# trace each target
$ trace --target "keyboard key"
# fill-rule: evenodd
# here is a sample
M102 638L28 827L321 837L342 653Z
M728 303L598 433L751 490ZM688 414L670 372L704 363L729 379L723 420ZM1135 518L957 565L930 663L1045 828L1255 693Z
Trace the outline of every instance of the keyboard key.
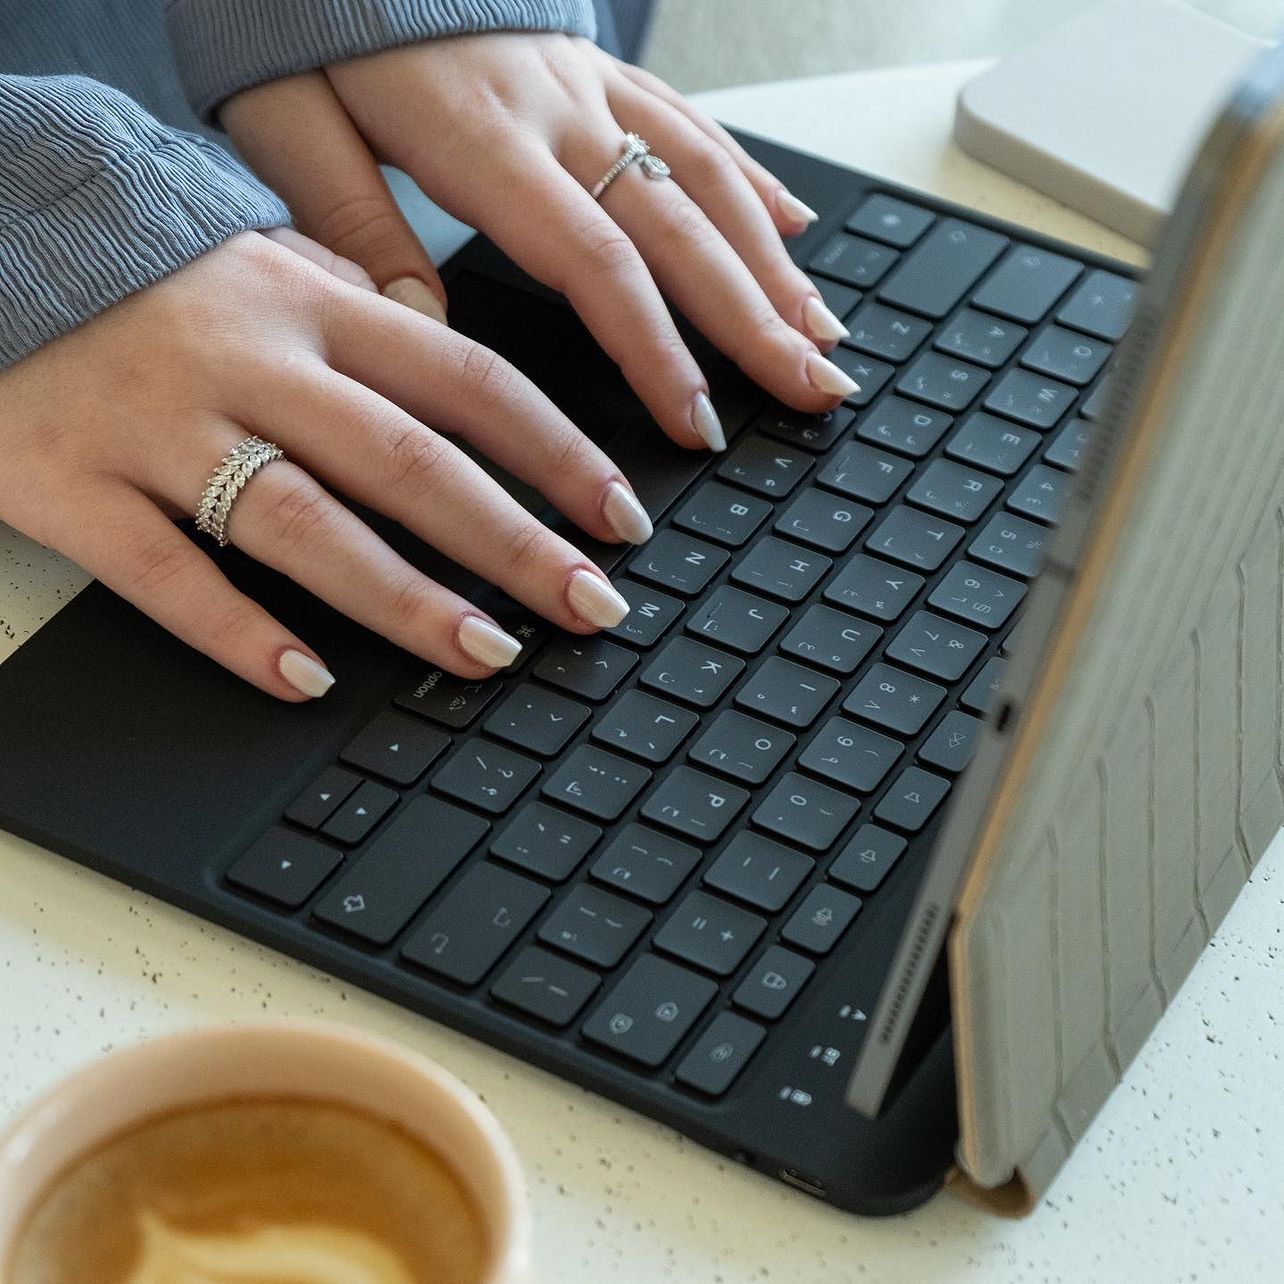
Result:
M1014 369L1007 372L993 388L983 403L986 409L1042 430L1053 427L1073 402L1077 394L1074 388L1026 370Z
M623 813L651 779L651 771L592 745L579 745L563 762L544 784L541 792L545 798L582 812L599 820L614 821Z
M688 633L715 641L720 645L743 655L754 655L760 652L790 614L785 607L732 587L725 585L718 588L688 620L685 627Z
M936 349L992 369L1002 366L1026 338L1028 330L1023 327L965 307L955 314L940 330L934 344Z
M744 1068L763 1039L765 1032L761 1027L733 1013L723 1012L714 1019L679 1064L675 1072L676 1081L712 1097L724 1094Z
M881 288L879 296L883 301L937 319L947 315L1008 244L1007 237L950 217L940 221L915 249L905 256Z
M879 627L823 605L812 605L781 642L780 649L837 674L848 675L854 672L883 635Z
M753 425L760 431L778 440L814 453L826 452L853 422L855 411L841 406L836 409L818 414L810 414L779 406L764 412Z
M985 647L988 640L984 635L951 620L921 609L914 614L886 649L886 657L930 675L950 682L959 679Z
M704 708L713 707L744 668L744 661L725 652L682 636L672 639L641 674L640 682L666 696Z
M918 832L927 822L948 793L950 786L949 781L912 765L903 771L900 777L886 792L874 812L876 818L908 832Z
M954 523L899 505L890 510L868 538L865 547L871 551L917 569L937 570L965 535L964 529Z
M913 471L913 466L909 461L891 456L860 443L848 443L842 447L817 478L819 483L846 496L878 505L887 501L900 487Z
M1033 577L1042 564L1051 535L1048 528L1007 513L996 513L968 547L967 552L972 558L1025 578Z
M396 697L394 702L402 708L453 730L468 727L500 692L502 684L496 677L473 682L457 677L439 668L433 668L421 679Z
M841 343L828 353L828 359L858 384L857 390L844 399L844 405L851 407L862 407L869 404L884 386L896 373L894 367L858 351Z
M689 597L700 593L729 560L729 554L723 549L672 529L657 532L630 564L628 569L634 576Z
M923 402L954 412L966 410L992 377L987 370L935 351L923 353L905 373L896 385L899 392Z
M690 495L674 515L673 525L730 548L740 547L748 540L772 512L771 504L764 500L747 496L743 492L717 482L707 482Z
M399 800L399 794L382 785L366 780L344 801L320 830L325 837L344 844L355 844L361 842Z
M984 714L988 712L998 692L1006 665L1005 661L998 657L992 657L982 668L980 672L967 687L960 699L962 707L978 714Z
M785 774L752 815L753 823L791 843L816 851L826 851L860 808L857 800L797 773L790 772Z
M765 919L698 890L688 894L657 933L653 941L654 948L682 959L719 976L729 976L740 964L767 926Z
M614 580L614 586L630 605L630 613L617 625L603 631L603 636L644 648L654 645L681 613L685 603L628 578Z
M638 656L632 651L598 637L563 636L557 638L545 648L534 667L533 676L564 691L591 701L602 701L611 694L638 662Z
M876 194L867 198L847 222L847 230L883 241L899 248L906 248L914 243L936 218L931 212L893 197L882 194Z
M828 553L841 553L846 551L873 517L873 510L816 487L808 487L800 491L786 512L779 517L772 529L780 534Z
M951 774L958 774L968 766L976 750L978 737L982 724L978 719L958 711L950 711L919 751L918 758L920 762Z
M984 412L977 412L965 419L946 447L946 453L952 457L1003 476L1010 476L1019 470L1042 440L1036 433Z
M568 1026L584 1007L600 985L600 978L594 973L536 947L527 947L500 976L492 987L491 994L497 1000L558 1028Z
M652 916L650 912L592 885L583 884L573 887L548 916L539 931L539 940L602 968L614 968L651 923Z
M1041 319L1084 270L1081 263L1049 251L1026 245L1015 245L1007 254L975 296L976 305L1015 321L1033 323Z
M813 888L786 924L781 933L783 940L818 955L830 953L863 905L859 898L831 884L822 882Z
M803 478L813 462L812 456L756 433L747 435L717 468L717 476L772 500L789 494Z
M812 258L807 265L808 271L832 278L848 286L865 289L877 283L899 257L896 251L854 235L838 232Z
M1080 468L1092 429L1092 425L1082 418L1074 418L1057 431L1043 457L1046 462L1073 472Z
M378 775L399 785L408 786L418 779L451 744L449 736L414 719L390 711L378 714L344 749L340 755L342 761L368 774Z
M875 790L905 752L903 744L841 717L830 718L799 758L799 766L850 789L868 792Z
M796 603L807 597L833 564L829 558L773 536L764 536L744 555L733 570L731 578L738 583L790 603Z
M589 707L530 683L522 683L492 712L483 725L483 729L491 736L543 756L551 756L559 753L591 715Z
M932 329L931 323L872 301L862 305L847 322L850 335L844 342L862 351L895 363L900 363L911 357Z
M1107 271L1092 271L1059 312L1056 319L1062 323L1100 338L1116 343L1123 335L1131 319L1136 298L1137 283Z
M562 882L576 870L603 833L599 827L538 800L526 803L490 846L490 854L551 881Z
M734 703L752 713L767 716L792 727L803 728L811 725L840 686L835 679L773 655L764 661L736 695Z
M928 604L945 613L988 630L998 629L1008 620L1025 595L1026 585L968 562L960 562L952 566L928 598Z
M688 756L693 763L710 767L737 780L750 784L762 784L796 742L796 737L791 733L759 721L735 710L726 710L720 714L690 749Z
M933 411L897 396L887 396L864 417L856 433L861 438L919 459L928 454L953 423L952 417L938 411Z
M928 465L906 496L909 501L921 507L965 523L974 522L981 516L1003 489L1002 482L947 460L937 459Z
M319 902L314 912L317 919L377 946L387 946L481 840L489 828L487 822L469 812L438 799L421 795L413 799Z
M780 911L812 871L816 862L803 854L751 831L742 831L733 838L703 877L704 884L770 913Z
M815 964L804 957L774 944L764 952L746 975L734 993L732 1000L736 1006L768 1020L775 1020L785 1012L815 970Z
M1040 464L1033 466L1006 501L1008 508L1050 524L1056 524L1071 484L1071 478L1065 473Z
M750 795L744 790L689 767L679 766L671 771L641 808L641 817L701 842L714 842L720 837L749 800Z
M402 948L402 959L464 985L474 985L484 977L525 929L552 894L546 888L485 860L471 867L420 924Z
M611 709L598 720L592 731L593 739L616 750L622 750L653 764L666 762L699 722L698 715L641 691L631 690L624 693Z
M826 872L826 878L867 895L874 892L909 846L906 839L876 825L863 824L856 831Z
M819 292L826 306L841 320L851 313L860 302L863 296L861 291L826 277L811 277L813 284Z
M716 983L685 968L651 954L644 954L633 963L582 1027L585 1038L648 1068L661 1066L717 994Z
M1094 421L1100 418L1104 413L1111 387L1111 376L1108 374L1099 381L1096 387L1083 403L1080 412L1084 418Z
M504 746L478 737L461 747L431 781L433 788L491 814L498 814L508 810L525 789L539 774L540 768L537 762Z
M308 829L319 829L361 783L361 777L340 767L329 767L285 810L285 818Z
M1110 344L1049 324L1032 339L1021 359L1021 364L1033 370L1073 384L1085 385L1095 377L1113 351Z
M896 620L911 603L926 582L922 577L883 561L861 554L849 559L844 569L826 588L823 595L827 600L885 622Z
M592 866L590 872L595 879L625 890L650 904L662 904L670 899L701 859L701 851L687 843L639 824L629 824L617 835Z
M279 826L273 826L236 861L227 873L227 881L240 889L252 892L286 908L294 909L306 902L344 860L341 852L310 837Z
M876 664L871 667L842 704L843 711L904 736L912 736L922 729L946 696L945 689L920 677L884 664Z

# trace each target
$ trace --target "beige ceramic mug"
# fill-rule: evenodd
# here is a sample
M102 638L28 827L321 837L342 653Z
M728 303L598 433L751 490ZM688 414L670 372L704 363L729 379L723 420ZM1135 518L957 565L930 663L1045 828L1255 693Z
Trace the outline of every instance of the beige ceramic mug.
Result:
M265 1021L195 1030L149 1040L106 1056L56 1085L0 1131L0 1264L8 1261L20 1229L53 1178L102 1143L156 1117L230 1099L291 1098L338 1104L397 1126L430 1148L452 1169L478 1208L487 1231L488 1253L479 1284L531 1284L531 1214L523 1175L513 1146L492 1114L469 1088L437 1064L390 1041L335 1024L305 1021Z

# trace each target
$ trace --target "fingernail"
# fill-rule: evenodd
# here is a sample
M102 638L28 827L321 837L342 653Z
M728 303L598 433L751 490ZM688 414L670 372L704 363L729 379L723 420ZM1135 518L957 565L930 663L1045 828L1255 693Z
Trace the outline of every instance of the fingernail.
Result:
M578 569L572 574L567 590L567 599L574 612L587 623L600 628L609 628L619 623L628 613L630 608L626 600L602 577L584 569Z
M690 421L694 429L710 449L719 452L726 450L725 436L721 422L708 396L702 392L697 394L692 403Z
M815 222L820 218L818 213L782 186L777 195L778 207L789 221L811 224Z
M849 337L850 332L833 312L817 297L813 296L804 301L803 318L806 329L812 338L825 342L832 342Z
M827 394L846 397L860 391L860 386L836 365L818 353L810 352L806 359L806 369L809 380L816 389Z
M466 615L460 623L457 636L460 647L471 657L482 664L499 668L508 667L522 651L522 643L492 623L476 615Z
M381 292L383 296L410 308L443 324L447 323L446 314L442 303L423 281L413 277L403 277L392 281L383 287Z
M618 537L633 544L642 544L652 536L653 528L650 518L632 490L619 481L612 481L607 487L603 507L603 514L608 524Z
M327 669L309 656L296 650L290 649L283 652L278 662L278 668L282 677L299 692L311 698L323 697L334 684L335 678Z

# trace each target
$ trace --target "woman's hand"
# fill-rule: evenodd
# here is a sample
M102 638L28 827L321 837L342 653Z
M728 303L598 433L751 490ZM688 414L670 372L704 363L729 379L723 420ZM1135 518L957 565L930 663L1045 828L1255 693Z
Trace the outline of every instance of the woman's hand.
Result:
M332 681L319 655L233 586L171 519L195 513L208 478L228 449L252 433L278 443L288 456L255 474L236 501L226 528L232 542L401 647L465 677L480 678L511 662L520 646L474 605L414 570L329 492L329 486L390 515L425 540L567 630L584 633L619 622L628 606L583 554L537 521L443 434L456 434L532 485L595 538L645 540L650 524L619 471L535 387L495 354L375 292L365 273L292 231L241 234L0 373L0 519L72 558L181 638L264 690L287 701L322 695Z
M719 128L656 78L608 56L586 39L555 34L491 33L454 37L391 50L242 91L224 105L220 118L246 160L290 205L300 229L364 267L386 293L430 313L444 296L440 280L388 193L376 161L404 169L443 209L484 232L532 276L564 293L666 432L683 446L724 445L703 376L672 323L661 290L709 339L774 396L799 409L821 412L855 389L846 375L820 355L846 333L783 248L780 236L800 232L815 216ZM651 182L633 164L596 202L589 192L620 154L625 131L637 132L672 167L673 181Z

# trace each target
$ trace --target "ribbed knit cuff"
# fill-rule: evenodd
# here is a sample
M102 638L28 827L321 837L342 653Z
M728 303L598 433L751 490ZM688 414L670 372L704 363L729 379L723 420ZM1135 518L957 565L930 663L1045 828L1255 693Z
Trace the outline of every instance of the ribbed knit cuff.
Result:
M234 93L260 83L392 47L448 35L501 30L558 31L593 37L597 26L591 0L166 0L166 19L182 80L196 112L212 124L219 105Z

